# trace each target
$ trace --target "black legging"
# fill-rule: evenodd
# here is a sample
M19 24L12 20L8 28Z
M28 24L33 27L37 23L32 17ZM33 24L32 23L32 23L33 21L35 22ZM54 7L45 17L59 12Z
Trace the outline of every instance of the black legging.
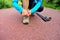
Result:
M31 9L37 4L33 2L35 1L34 0L29 0L29 9ZM39 6L39 10L38 8L37 12L41 12L43 9L42 5L40 8Z

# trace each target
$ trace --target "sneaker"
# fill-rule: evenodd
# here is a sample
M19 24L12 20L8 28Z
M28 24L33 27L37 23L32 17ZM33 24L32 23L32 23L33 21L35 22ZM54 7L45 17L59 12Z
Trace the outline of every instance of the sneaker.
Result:
M29 15L32 16L36 16L33 14Z
M29 17L23 17L23 24L28 24L29 22Z

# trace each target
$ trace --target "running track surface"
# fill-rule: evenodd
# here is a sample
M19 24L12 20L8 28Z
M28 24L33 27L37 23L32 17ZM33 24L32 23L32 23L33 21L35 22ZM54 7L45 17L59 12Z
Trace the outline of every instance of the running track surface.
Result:
M30 18L30 23L28 25L24 25L22 22L22 17L20 13L18 12L16 12L18 11L13 8L8 8L10 9L1 9L0 12L0 40L60 40L60 11L48 8L45 8L43 12L41 12L42 15L50 17L51 15L52 19L52 20L48 22L45 22L35 14L35 16Z

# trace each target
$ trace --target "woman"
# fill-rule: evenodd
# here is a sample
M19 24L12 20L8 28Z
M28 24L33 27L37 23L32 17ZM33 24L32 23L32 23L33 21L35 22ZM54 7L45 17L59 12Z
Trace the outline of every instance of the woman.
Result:
M18 0L13 0L12 5L13 3L13 5L16 9L17 10L22 14L23 17L24 15L23 19L23 23L29 23L29 17L30 15L35 13L37 11L42 11L40 10L41 6L42 0L29 0L29 9L27 10L23 8L23 7L18 5ZM25 16L26 16L26 17L25 18ZM25 21L24 22L24 20L25 20Z

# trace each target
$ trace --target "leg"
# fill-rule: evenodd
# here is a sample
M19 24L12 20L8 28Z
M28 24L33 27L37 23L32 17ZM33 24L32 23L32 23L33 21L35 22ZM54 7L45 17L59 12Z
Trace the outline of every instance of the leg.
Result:
M29 0L29 9L32 9L35 5L36 4L32 1L34 0ZM35 16L33 12L30 16Z
M46 22L51 20L51 17L47 17L43 15L40 14L40 12L36 12L36 13L42 20Z
M29 0L22 0L23 8L27 10L28 10L29 2ZM23 22L24 24L28 24L29 22L29 17L24 16L23 18Z
M42 12L44 9L44 7L42 6L36 11L38 12Z
M29 0L22 0L23 8L27 10L29 5Z

